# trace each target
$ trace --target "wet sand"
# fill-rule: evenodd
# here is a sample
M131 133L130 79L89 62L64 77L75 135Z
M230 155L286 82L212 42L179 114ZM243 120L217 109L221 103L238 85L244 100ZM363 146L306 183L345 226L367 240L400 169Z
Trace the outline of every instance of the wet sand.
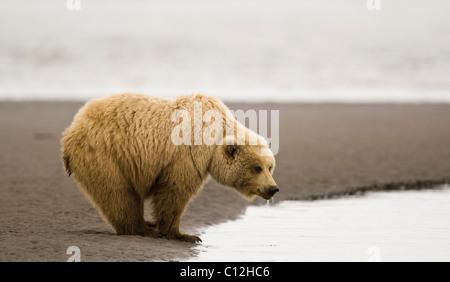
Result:
M370 190L421 189L450 181L450 105L357 105L335 104L244 104L226 103L231 109L280 110L280 145L274 177L281 189L275 200L314 200L364 192ZM81 249L81 261L156 261L185 260L199 252L191 244L136 236L116 236L78 189L74 181L65 175L60 160L60 136L82 103L78 102L0 102L0 245L0 261L65 261L70 257L66 253L68 246L77 246ZM233 191L222 187L211 180L189 206L182 220L182 231L197 234L201 228L239 217L250 204ZM258 198L253 204L258 206L266 202ZM238 230L230 240L240 240Z

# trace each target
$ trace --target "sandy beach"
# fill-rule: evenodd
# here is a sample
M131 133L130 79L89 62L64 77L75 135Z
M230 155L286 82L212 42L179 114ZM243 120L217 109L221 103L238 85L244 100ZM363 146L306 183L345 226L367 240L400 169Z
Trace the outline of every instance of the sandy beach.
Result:
M285 200L313 200L343 196L373 190L418 189L427 188L450 181L450 104L245 104L227 103L230 109L279 110L280 116L279 152L276 156L277 165L274 176L281 190L276 197L277 202ZM64 174L60 158L60 139L62 131L68 126L82 102L0 102L0 246L0 261L66 261L69 256L65 252L70 245L80 247L82 261L161 261L184 260L195 255L196 251L192 244L173 241L132 236L116 236L77 187L74 181ZM194 234L206 226L238 218L249 205L261 205L266 203L260 198L249 204L234 191L222 187L211 180L189 206L182 220L182 231ZM235 235L231 240L239 240L239 231Z

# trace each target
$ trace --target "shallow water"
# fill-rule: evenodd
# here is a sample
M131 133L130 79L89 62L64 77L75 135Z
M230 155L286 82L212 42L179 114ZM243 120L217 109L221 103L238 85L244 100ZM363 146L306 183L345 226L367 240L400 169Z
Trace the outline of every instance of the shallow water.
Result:
M203 243L196 248L200 253L190 261L450 261L450 186L446 185L434 190L387 192L369 193L362 197L356 197L308 202L294 201L285 201L269 206L250 206L243 217L238 220L212 226L204 230L201 236Z

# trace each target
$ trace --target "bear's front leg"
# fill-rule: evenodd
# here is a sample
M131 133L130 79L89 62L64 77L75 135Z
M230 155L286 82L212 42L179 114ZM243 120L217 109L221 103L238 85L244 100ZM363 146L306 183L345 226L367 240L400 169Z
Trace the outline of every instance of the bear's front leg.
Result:
M160 237L194 243L201 242L201 239L197 236L181 233L179 229L181 218L189 202L191 195L186 195L186 193L178 192L176 189L164 188L158 191L151 199L152 203L152 212L153 216L156 220L156 228Z

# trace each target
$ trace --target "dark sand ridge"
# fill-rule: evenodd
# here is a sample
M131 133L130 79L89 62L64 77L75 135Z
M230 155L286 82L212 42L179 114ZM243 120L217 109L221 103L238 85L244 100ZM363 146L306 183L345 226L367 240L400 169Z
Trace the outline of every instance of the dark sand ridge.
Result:
M450 180L450 105L417 105L273 104L245 104L227 103L230 109L280 110L280 145L274 177L281 189L275 200L310 200L358 193L369 190L412 189L427 188ZM82 103L78 102L0 102L0 109L0 244L0 261L65 261L70 256L65 253L68 247L74 245L81 248L81 261L162 261L182 259L195 254L191 244L136 236L115 236L109 226L103 222L98 213L78 189L74 181L65 175L60 160L60 136ZM182 220L182 230L189 233L198 233L202 227L236 218L243 213L249 204L236 193L221 187L211 180L189 206ZM239 240L239 230L230 240ZM263 204L263 200L257 199L254 204Z

